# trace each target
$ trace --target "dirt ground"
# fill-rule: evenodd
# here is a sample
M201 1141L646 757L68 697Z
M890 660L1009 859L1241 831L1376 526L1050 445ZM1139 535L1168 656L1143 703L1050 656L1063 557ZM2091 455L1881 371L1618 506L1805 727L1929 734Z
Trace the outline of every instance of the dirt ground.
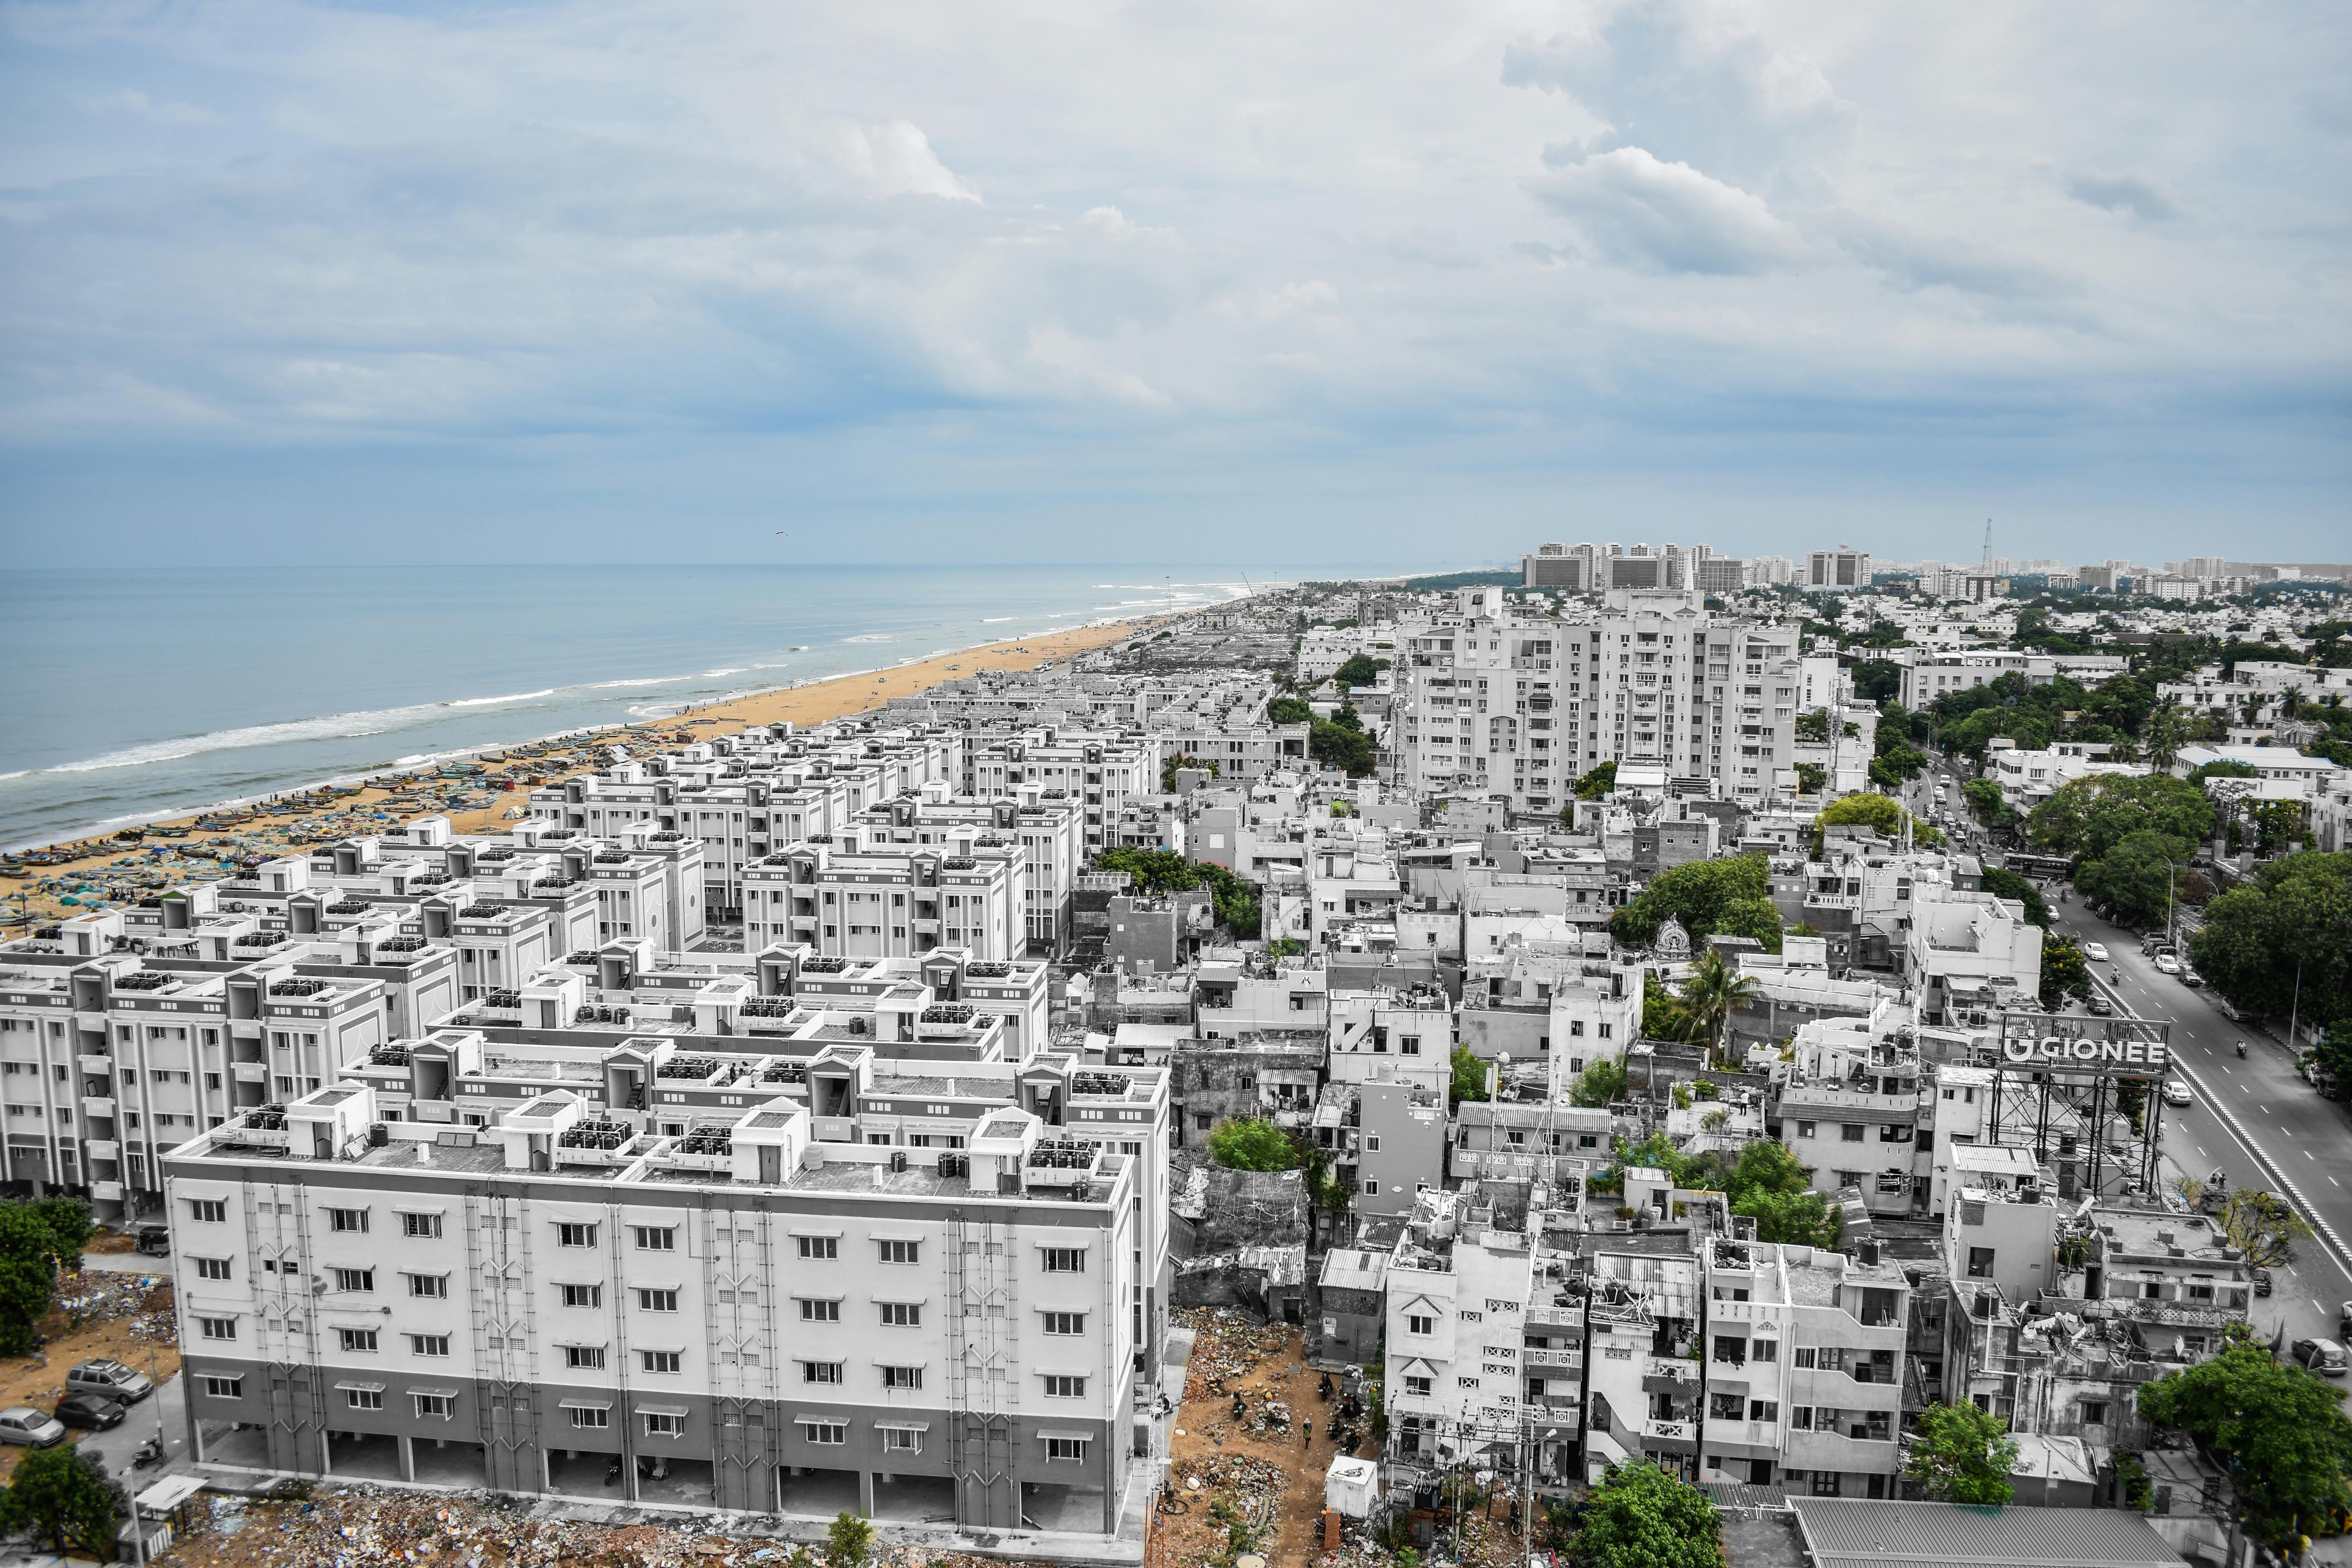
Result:
M65 1392L64 1378L70 1367L89 1359L114 1359L148 1374L160 1385L180 1369L172 1287L167 1281L142 1288L138 1276L107 1276L93 1272L78 1278L68 1277L58 1291L60 1302L82 1301L90 1314L123 1313L74 1327L67 1309L52 1309L38 1329L48 1342L32 1357L0 1360L0 1409L26 1405L48 1411ZM0 1483L11 1475L25 1448L0 1447ZM78 1441L89 1434L73 1428L68 1440ZM152 1409L142 1402L132 1420Z

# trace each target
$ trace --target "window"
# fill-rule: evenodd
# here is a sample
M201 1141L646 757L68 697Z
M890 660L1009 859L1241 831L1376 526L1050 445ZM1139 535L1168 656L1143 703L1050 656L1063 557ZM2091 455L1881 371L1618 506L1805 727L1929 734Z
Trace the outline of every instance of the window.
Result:
M205 1374L200 1379L205 1393L210 1397L232 1399L241 1398L242 1377L234 1375Z
M200 1338L215 1341L236 1341L236 1320L233 1317L198 1317L196 1321L200 1329Z
M606 1352L603 1346L568 1345L563 1347L565 1366L570 1369L600 1370L606 1365Z
M1087 1379L1082 1376L1046 1374L1044 1379L1045 1395L1049 1397L1076 1398L1085 1396Z
M1817 1135L1817 1123L1813 1121L1801 1121L1796 1125L1796 1136L1801 1139L1811 1139Z
M803 1440L813 1445L823 1446L838 1446L845 1443L845 1426L840 1423L804 1421L800 1424Z
M1749 1400L1748 1418L1752 1421L1768 1422L1778 1420L1778 1401L1758 1400Z
M1790 1425L1793 1430L1811 1430L1813 1424L1813 1406L1791 1406L1790 1415Z
M1408 1314L1406 1321L1407 1332L1418 1335L1429 1335L1434 1332L1434 1320L1433 1316Z
M205 1279L226 1280L231 1279L231 1260L225 1258L201 1258L192 1259L197 1277Z
M450 1353L450 1336L444 1334L409 1334L413 1354L425 1357L447 1357Z
M365 1209L334 1207L328 1210L331 1231L365 1234L368 1229L368 1215Z
M920 1306L915 1303L895 1302L879 1303L880 1322L884 1326L920 1326Z
M1862 1123L1847 1123L1841 1126L1842 1142L1863 1142L1865 1129Z
M635 1293L639 1309L646 1311L673 1313L678 1311L678 1291L675 1289L638 1289Z
M1051 1335L1078 1335L1084 1333L1085 1313L1047 1311L1043 1314L1045 1333Z
M837 1384L844 1383L844 1363L804 1361L800 1363L804 1383L814 1384Z
M1741 1418L1746 1404L1744 1396L1736 1393L1717 1393L1710 1396L1708 1413L1710 1419L1738 1420ZM1710 1468L1721 1468L1712 1464Z
M592 1224L567 1224L557 1226L559 1246L570 1247L593 1247L596 1244L597 1226Z
M640 1352L642 1370L649 1373L679 1373L682 1369L682 1352L667 1351L644 1351Z
M1992 1275L1995 1253L1994 1248L1971 1247L1969 1250L1966 1276L1972 1279L1990 1279Z
M635 1245L638 1250L656 1251L674 1251L676 1247L676 1226L633 1226Z
M1734 1364L1745 1364L1748 1341L1744 1337L1719 1335L1715 1338L1713 1359L1717 1362Z
M808 1260L834 1260L837 1258L837 1238L829 1237L797 1237L799 1258Z
M1079 1248L1046 1247L1043 1251L1043 1268L1045 1272L1083 1272L1085 1268L1085 1250Z
M646 1412L644 1415L646 1434L650 1436L677 1436L682 1435L684 1417L676 1414L658 1412Z
M799 1298L800 1317L803 1321L824 1322L838 1322L840 1304L837 1300L829 1300Z
M574 1429L604 1429L609 1427L609 1409L575 1406L570 1410L571 1425Z
M338 1330L339 1342L341 1350L347 1352L373 1352L378 1350L378 1331L372 1329L341 1328Z
M1049 1462L1064 1460L1084 1462L1087 1441L1078 1437L1046 1437L1046 1458Z
M919 1390L923 1387L923 1369L918 1366L885 1365L880 1368L883 1384L886 1388Z
M883 1427L882 1431L883 1446L886 1451L907 1453L919 1453L921 1446L921 1432L916 1429L905 1427Z
M1811 1476L1811 1494L1815 1496L1834 1497L1840 1495L1840 1472L1829 1470L1815 1470Z
M224 1223L226 1218L226 1206L225 1201L210 1200L190 1200L191 1220L206 1223Z
M1409 1395L1427 1397L1433 1394L1433 1379L1425 1375L1406 1374L1404 1378L1404 1392Z
M568 1308L574 1307L595 1308L601 1306L601 1284L565 1284L561 1286L562 1305Z
M454 1400L452 1396L428 1394L412 1394L416 1416L420 1418L427 1417L454 1418Z
M877 1243L879 1262L890 1265L911 1265L919 1262L919 1243L908 1240L883 1240Z
M1792 1366L1799 1368L1814 1368L1817 1364L1817 1350L1813 1347L1797 1347L1792 1353Z
M379 1389L349 1388L345 1390L347 1407L357 1410L380 1411L383 1408L383 1392Z
M409 1284L409 1293L413 1298L446 1299L448 1295L448 1279L446 1275L413 1274L406 1275Z
M410 1214L402 1215L404 1236L414 1238L438 1238L443 1235L441 1215L435 1214Z
M2107 1416L2107 1402L2101 1400L2086 1400L2081 1402L2081 1421L2086 1425L2104 1425Z

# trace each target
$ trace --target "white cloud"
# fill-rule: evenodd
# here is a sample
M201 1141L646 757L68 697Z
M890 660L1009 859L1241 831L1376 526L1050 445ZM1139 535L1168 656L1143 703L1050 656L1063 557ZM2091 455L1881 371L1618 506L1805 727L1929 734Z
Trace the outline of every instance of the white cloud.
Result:
M834 128L833 143L838 159L871 193L882 195L916 195L977 203L980 195L941 163L922 129L905 120L892 120L877 124L843 124Z
M198 106L182 102L154 100L140 89L126 88L101 94L87 96L80 100L84 108L97 114L126 114L162 124L183 126L215 125L222 122L222 116Z
M1662 272L1755 274L1790 265L1802 250L1797 235L1754 195L1707 177L1683 163L1663 163L1643 148L1630 147L1598 154L1530 183L1530 189L1545 205L1570 219L1593 249L1617 264Z

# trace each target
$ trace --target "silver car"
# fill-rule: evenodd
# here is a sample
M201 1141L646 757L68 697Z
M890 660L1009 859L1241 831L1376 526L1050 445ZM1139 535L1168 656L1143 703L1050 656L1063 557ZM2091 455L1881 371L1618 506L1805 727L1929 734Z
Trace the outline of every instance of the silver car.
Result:
M79 1363L69 1370L65 1380L67 1391L93 1393L126 1404L140 1402L152 1393L155 1386L146 1375L118 1361L100 1359Z
M29 1406L16 1406L0 1411L0 1443L36 1447L48 1447L65 1440L68 1434L67 1427L49 1414Z

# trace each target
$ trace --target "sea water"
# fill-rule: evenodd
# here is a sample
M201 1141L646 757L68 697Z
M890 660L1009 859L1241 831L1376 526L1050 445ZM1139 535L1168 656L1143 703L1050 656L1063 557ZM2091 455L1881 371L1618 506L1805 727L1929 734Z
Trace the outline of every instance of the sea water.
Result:
M630 566L64 569L0 573L9 613L0 640L0 847L44 843L101 827L594 726L634 722L737 694L888 666L978 644L1232 600L1269 579L1339 575L1308 568L1079 566Z

